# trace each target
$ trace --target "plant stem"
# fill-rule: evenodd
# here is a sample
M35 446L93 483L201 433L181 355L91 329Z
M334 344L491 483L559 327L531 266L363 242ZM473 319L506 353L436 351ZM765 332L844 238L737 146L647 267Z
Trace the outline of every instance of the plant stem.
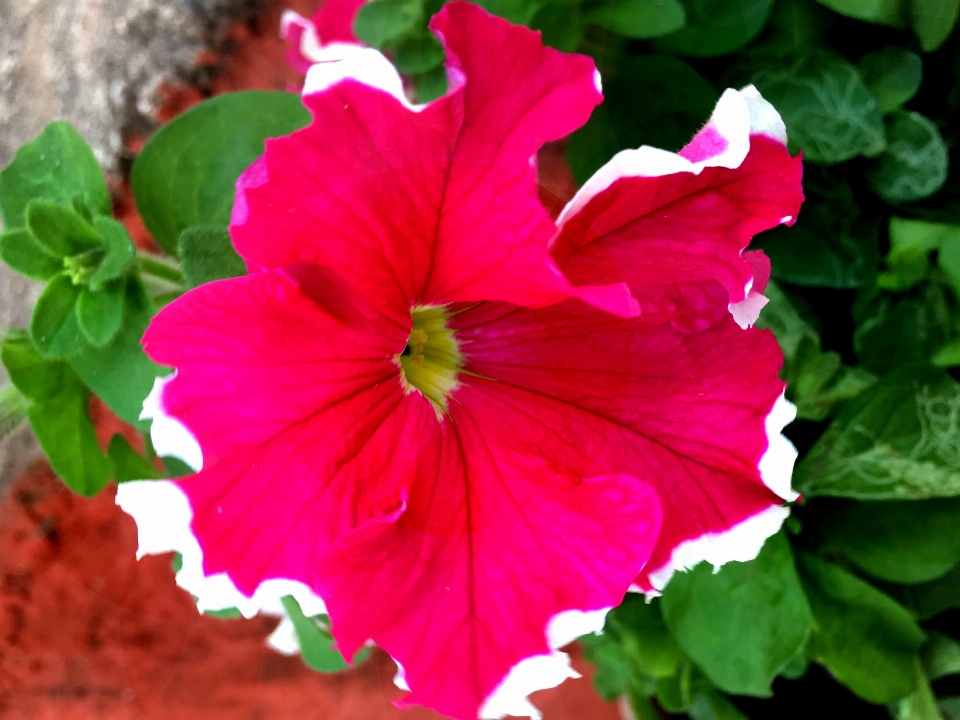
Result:
M138 250L137 255L138 267L143 274L152 276L178 285L183 286L184 281L182 273L177 262L172 260L168 260L159 256L146 253Z

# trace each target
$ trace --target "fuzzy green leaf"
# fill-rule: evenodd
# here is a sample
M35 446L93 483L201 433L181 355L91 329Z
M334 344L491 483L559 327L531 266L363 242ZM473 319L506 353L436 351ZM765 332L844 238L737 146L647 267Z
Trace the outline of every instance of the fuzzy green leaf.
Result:
M195 287L215 280L246 275L246 265L234 249L226 227L197 226L189 228L181 234L178 244L178 253L185 282L189 288Z
M82 290L76 304L76 310L78 325L86 340L95 347L100 348L104 346L114 337L121 327L123 317L124 285L123 281L116 281L97 290L87 287Z
M758 35L768 20L772 3L767 0L685 0L687 21L685 27L656 41L655 48L668 52L698 57L709 57L727 54L741 48Z
M94 215L111 215L110 197L99 166L89 147L68 122L56 121L48 125L36 138L19 148L12 163L0 173L0 217L6 230L26 227L26 207L31 200L41 198L72 207L75 199Z
M35 238L53 255L63 258L82 254L100 249L102 245L102 241L94 226L81 215L72 209L44 199L30 200L26 208L27 225Z
M104 243L105 255L89 279L90 286L94 289L99 289L103 284L118 278L129 268L136 255L136 249L125 227L120 223L110 218L100 217L94 219L94 224Z
M368 45L379 48L397 40L414 29L421 18L423 10L422 0L373 0L360 7L354 20L353 29L358 38Z
M682 4L676 0L605 0L584 15L585 21L631 38L646 39L664 36L676 31L683 27L686 21L686 12Z
M35 280L46 281L64 270L62 259L52 253L25 228L8 230L0 234L0 259L17 272Z
M74 352L80 348L83 342L83 336L78 324L75 307L82 288L76 285L65 275L61 274L50 281L40 296L34 308L30 323L30 336L35 346L43 357L48 358L63 357Z
M114 479L118 482L146 479L157 479L163 477L162 473L155 468L148 460L135 451L129 443L122 435L116 434L111 439L107 453L108 457L112 460L114 467Z
M263 153L265 139L288 134L308 124L310 117L298 94L282 92L249 91L219 95L197 105L164 126L152 136L134 164L131 181L136 204L146 226L155 241L171 254L175 253L177 240L182 230L195 225L228 225L235 193L235 183L240 173Z

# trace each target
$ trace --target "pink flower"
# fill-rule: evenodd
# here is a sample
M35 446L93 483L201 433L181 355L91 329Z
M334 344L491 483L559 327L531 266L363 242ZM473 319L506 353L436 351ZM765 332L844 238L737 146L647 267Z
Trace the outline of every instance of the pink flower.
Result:
M116 501L138 521L141 553L183 552L178 582L206 609L236 606L245 614L280 611L279 597L293 593L308 614L328 611L339 647L347 658L371 639L397 659L409 703L422 703L456 719L536 714L525 695L574 675L560 646L597 628L631 586L655 593L678 568L752 558L786 518L794 450L779 432L794 415L778 375L782 356L772 334L748 327L758 314L769 266L762 255L743 253L754 233L794 219L802 202L800 161L786 151L784 124L753 88L724 93L710 122L679 155L647 147L620 153L581 189L554 224L538 201L533 158L542 143L565 136L583 123L602 98L592 60L543 48L538 35L460 1L445 6L430 25L447 46L451 91L426 107L407 103L396 70L375 50L360 47L310 69L303 98L315 121L289 137L268 141L266 153L240 177L230 233L251 274L198 287L162 310L143 337L148 355L177 371L159 382L145 406L158 452L183 457L199 471L190 478L121 484Z
M325 0L324 4L309 20L291 10L286 10L281 17L280 36L293 44L285 58L298 71L306 73L312 65L324 59L323 47L332 44L360 44L353 32L352 25L358 9L369 0Z

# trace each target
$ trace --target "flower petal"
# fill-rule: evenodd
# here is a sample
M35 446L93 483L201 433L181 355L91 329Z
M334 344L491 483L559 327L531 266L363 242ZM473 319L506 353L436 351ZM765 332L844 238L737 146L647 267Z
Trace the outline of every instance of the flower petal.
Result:
M596 289L574 291L552 261L547 246L555 228L538 197L533 157L543 143L563 136L583 123L601 97L595 85L593 61L583 56L567 55L543 46L537 34L499 19L472 5L458 2L447 4L431 23L447 45L452 90L427 106L413 106L403 97L399 75L375 50L342 45L324 49L330 60L310 68L303 100L314 116L312 125L287 137L268 141L265 155L240 177L231 230L236 247L251 268L284 267L297 262L320 265L352 295L358 294L400 316L416 304L499 299L529 306L545 305L579 293L622 312L631 312L625 288L615 288L613 300Z
M567 657L555 649L571 640L570 632L595 630L607 610L620 601L654 544L660 519L658 498L648 486L625 474L579 480L556 473L547 463L501 451L502 436L513 431L508 425L489 424L491 417L475 418L472 408L455 407L439 441L424 450L431 454L411 492L407 511L392 525L365 526L322 559L321 594L327 599L333 633L347 656L370 637L401 664L411 693L402 703L420 703L459 720L537 714L525 696L573 676Z
M359 43L352 29L353 21L358 11L368 0L326 0L318 11L308 20L292 10L285 10L281 18L280 36L292 44L286 56L289 63L300 72L306 73L312 64L322 61L321 47L333 43Z
M782 396L784 385L777 374L783 358L771 332L752 329L742 332L730 317L698 333L684 333L667 324L652 326L639 320L619 320L577 303L570 302L537 311L488 304L462 313L454 318L467 358L466 370L473 374L454 398L467 407L472 393L477 391L492 414L513 425L513 449L520 453L535 437L537 450L557 467L586 476L612 472L625 472L656 488L663 507L663 527L649 565L637 582L645 590L653 589L649 572L684 566L698 551L707 559L741 559L760 550L755 537L783 520L782 501L797 498L789 483L796 452L780 432L796 411ZM730 541L715 538L761 514L770 522L755 520ZM700 543L674 557L677 547L706 536ZM527 408L523 423L510 408ZM737 554L728 552L744 538L749 540Z
M669 321L685 331L697 331L720 320L728 309L742 326L751 325L764 301L750 297L753 280L752 264L742 253L756 233L795 219L802 201L800 157L792 158L786 148L784 126L774 110L751 86L739 92L729 90L723 94L710 121L678 155L646 146L619 153L581 188L558 218L559 232L553 246L554 257L572 283L579 285L626 282L649 322Z

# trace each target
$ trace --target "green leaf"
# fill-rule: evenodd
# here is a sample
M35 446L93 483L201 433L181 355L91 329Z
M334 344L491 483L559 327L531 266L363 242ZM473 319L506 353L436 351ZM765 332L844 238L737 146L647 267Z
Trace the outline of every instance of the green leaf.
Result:
M640 596L633 594L628 594L622 603L608 615L607 623L621 642L630 663L636 672L654 678L665 678L674 676L678 671L683 654L679 646L665 625L661 616L660 602L656 601L648 603Z
M52 254L60 258L83 254L102 247L102 241L94 226L72 209L44 199L30 200L26 208L27 225L35 238Z
M938 255L938 266L943 272L958 298L960 298L960 227L952 226L953 232L948 236L942 239Z
M712 86L687 64L677 59L654 55L641 55L626 59L619 67L619 73L605 80L605 102L595 110L587 123L570 137L567 148L569 162L576 181L581 184L620 150L638 147L645 144L670 150L680 149L709 117L718 97Z
M681 664L678 672L672 676L656 679L654 685L657 702L663 709L670 713L685 713L690 707L693 700L691 683L692 667L689 661L685 660Z
M889 236L892 249L915 247L927 252L939 249L947 242L953 242L954 237L960 241L960 226L948 224L896 217L891 217L889 224Z
M952 675L960 674L960 642L951 637L938 632L931 632L927 642L924 646L921 655L926 675L932 681Z
M227 227L198 226L189 228L181 234L178 245L178 249L184 280L189 288L195 287L215 280L241 276L246 274L245 264L233 247Z
M895 46L887 46L882 49L870 52L863 56L859 62L858 67L867 85L878 101L881 112L885 114L898 109L915 95L922 81L922 60L918 55L903 48Z
M395 41L413 30L420 21L423 9L421 0L373 0L360 7L353 22L353 29L358 38L368 45L379 48Z
M515 24L528 25L530 21L540 6L539 0L480 0L476 3L492 14L497 15Z
M814 626L807 648L811 657L827 666L837 679L862 698L875 703L890 703L902 698L915 689L914 663L925 636L906 610L885 594L836 566L808 553L800 553L798 567L813 612Z
M541 31L544 44L565 52L573 52L578 48L584 36L585 22L580 13L580 5L575 2L548 2L539 9L530 22L530 28Z
M929 500L894 501L863 503L847 503L835 508L820 521L818 530L830 545L841 552L860 569L878 579L901 584L922 583L942 576L960 562L960 498L938 499Z
M877 287L893 292L901 292L917 285L927 277L929 269L929 253L921 248L914 246L893 247L886 259L887 270L878 274L877 279Z
M107 455L112 461L114 466L114 479L119 483L133 480L150 479L157 479L164 476L148 460L135 451L122 435L116 434L112 437L108 448Z
M406 74L414 74L424 72L441 66L445 58L445 53L443 47L434 35L429 33L408 38L397 46L393 54L393 61L399 71Z
M758 35L767 21L772 3L767 0L685 0L687 22L684 28L655 42L658 50L698 57L709 57L727 54L741 48Z
M29 230L21 228L10 230L0 233L0 259L17 272L35 280L45 281L50 279L64 269L62 260L53 254L42 244L35 239Z
M692 720L749 720L746 716L738 710L736 706L720 693L711 689L703 689L696 694L687 712Z
M837 405L857 395L876 380L874 375L860 368L843 366L838 353L821 351L819 335L800 315L780 288L771 281L764 292L769 301L762 310L756 327L772 329L784 354L784 365L780 376L788 383L787 390L788 398L796 404L798 419L820 420L828 416Z
M0 173L0 217L6 230L26 227L26 205L33 199L42 198L72 207L75 195L94 214L111 215L110 197L99 166L88 146L80 136L67 122L57 121L48 125L36 138L19 148L12 163Z
M329 673L343 671L350 667L338 650L333 647L334 642L331 634L318 625L317 621L304 615L296 599L288 594L281 599L285 611L294 625L300 647L301 656L305 664L319 672ZM352 664L360 663L369 653L369 649L364 648L357 652Z
M228 225L234 198L235 183L240 173L263 153L265 139L288 134L306 125L311 118L296 93L249 91L219 95L195 106L166 125L153 135L135 162L131 179L134 196L143 221L155 241L171 254L175 253L177 240L182 230L194 225Z
M202 614L220 619L237 619L242 617L242 614L238 608L232 607L230 608L226 608L215 610L204 610Z
M0 388L0 441L16 429L27 417L26 412L29 406L29 399L13 384L8 384Z
M444 95L447 90L447 79L445 67L440 66L431 70L421 73L416 74L413 78L416 95L416 99L418 103L427 103Z
M18 390L31 400L38 401L48 399L56 395L60 388L67 384L73 372L65 361L52 361L43 359L37 352L26 332L18 330L7 333L0 348L0 356L12 382Z
M89 387L122 419L140 428L145 428L149 422L139 420L143 401L149 393L157 376L165 374L165 370L151 361L143 352L140 341L152 315L152 306L139 279L132 275L125 280L124 314L123 323L120 330L107 345L99 349L85 342L70 359L73 368L84 382Z
M752 74L752 81L781 114L787 129L791 145L803 150L807 161L826 164L836 164L860 155L874 156L885 148L885 131L878 103L853 65L838 55L820 50L809 50L791 58L772 60Z
M938 702L938 706L944 716L944 720L960 720L960 696L956 697L939 698Z
M170 456L161 457L165 470L163 476L169 478L181 477L193 474L197 471L178 458Z
M950 35L960 13L960 0L911 0L910 5L911 24L924 52L931 52L939 47Z
M960 366L960 338L955 338L939 348L930 358L931 364L939 368L947 368Z
M664 620L685 653L693 659L715 685L726 692L758 696L770 696L772 682L780 670L803 646L810 632L811 614L795 569L789 544L782 532L768 539L757 558L749 562L729 562L716 573L705 563L688 572L676 574L663 592L662 603Z
M88 282L93 289L99 289L103 284L118 278L129 268L136 255L136 249L125 227L120 223L111 218L99 217L94 219L94 224L104 243L105 254L96 269L90 277Z
M865 21L895 27L904 27L904 9L902 0L817 0L823 5L843 15Z
M898 600L912 611L922 620L927 620L948 609L960 606L960 565L939 578L923 584L894 588L897 593Z
M584 656L595 668L593 679L594 685L601 696L607 700L612 700L626 693L636 674L626 656L624 648L619 636L612 630L608 628L602 634L596 635L591 634L580 637L579 641L584 651Z
M646 695L631 687L627 693L627 698L629 702L629 708L633 714L633 720L661 720L662 717L660 712L653 704ZM625 717L630 717L624 714Z
M38 299L32 314L30 324L30 336L41 355L46 358L63 357L79 349L83 342L83 336L78 325L75 307L82 288L77 286L65 275L59 275L50 281Z
M600 5L592 9L583 16L586 21L628 37L642 39L654 38L669 34L683 27L686 21L686 12L682 4L676 0L603 0Z
M943 371L921 367L907 367L888 375L848 403L840 415L828 428L796 468L793 487L806 496L840 496L868 500L897 499L917 499L960 495L960 459L957 441L960 419L960 386Z
M914 675L916 683L916 689L909 695L890 708L891 714L897 720L942 720L933 692L920 660L916 659L914 663Z
M947 148L936 126L930 120L916 112L898 111L887 118L887 147L866 172L870 185L879 196L891 203L911 202L928 197L942 188L947 178L948 164Z
M919 292L909 296L894 296L876 291L861 293L854 305L853 312L856 325L853 338L854 348L861 363L870 371L881 374L901 366L913 363L923 363L947 338L949 329L944 326L944 313L948 316L950 311L942 291L932 282L918 288Z
M76 314L79 327L85 339L95 347L100 348L107 344L118 332L122 324L124 295L124 281L117 281L99 290L84 288L80 294L76 304Z
M53 397L34 403L28 411L31 425L43 450L56 474L74 491L84 496L93 496L103 488L113 475L112 463L102 453L97 443L96 434L88 412L89 394L75 377Z
M751 247L762 249L771 259L773 275L776 280L806 286L842 288L855 288L870 282L875 275L879 260L878 241L881 219L874 214L862 211L847 180L835 170L808 165L805 168L804 189L807 199L795 225L790 228L780 226L756 237Z

